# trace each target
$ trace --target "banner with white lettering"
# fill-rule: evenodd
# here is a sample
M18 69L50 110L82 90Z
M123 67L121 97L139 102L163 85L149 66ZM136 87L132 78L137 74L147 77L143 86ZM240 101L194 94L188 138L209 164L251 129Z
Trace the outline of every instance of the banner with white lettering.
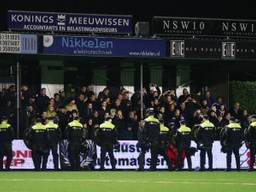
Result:
M98 15L90 14L68 13L44 12L19 11L13 10L8 10L8 29L11 30L36 31L64 32L81 33L107 33L128 34L132 33L132 15Z
M114 154L117 160L117 164L116 168L121 169L134 169L138 168L138 157L140 149L136 147L137 141L127 141L119 141L120 143L119 147L114 150ZM22 140L13 140L13 158L11 168L14 169L33 169L34 167L33 162L31 156L31 150L28 149ZM82 152L80 157L82 166L87 166L93 161L95 154L96 149L97 156L95 168L98 169L100 161L100 147L97 146L97 150L94 146L95 144L88 140L85 144L87 151ZM219 141L215 141L213 145L213 169L222 169L226 168L226 154L221 152L221 146ZM240 149L241 167L243 169L248 168L249 162L250 153L244 144ZM60 150L61 156L63 156L68 165L68 161L67 148L68 143L65 142L60 145L63 145ZM192 162L193 168L198 168L200 164L200 154L198 151L192 158ZM166 163L160 155L158 158L158 169L163 169L167 168ZM145 159L145 169L149 168L150 162L150 153L147 151ZM51 153L48 159L47 169L53 169L53 161ZM105 167L107 169L111 168L109 158L107 159ZM235 168L235 160L233 155L232 158L232 168ZM196 143L192 141L192 146L196 147ZM187 164L185 159L185 168L187 168Z
M79 36L47 35L43 35L43 44L42 53L52 55L73 55L101 56L124 57L166 57L166 42L161 39L122 38L98 37Z
M117 160L117 163L116 168L119 169L137 169L138 167L138 162L137 157L138 159L140 149L136 148L137 141L120 141L120 145L119 148L114 150L114 154ZM221 146L219 141L215 141L213 145L213 168L216 169L225 169L226 167L226 154L221 152ZM249 162L249 152L245 146L244 144L240 149L241 167L242 169L247 168L248 168ZM194 169L196 169L200 167L200 153L198 152L193 156L192 157L192 165ZM167 165L163 157L159 156L158 157L157 168L160 169L167 169ZM145 167L147 170L150 166L150 154L148 151L145 156ZM105 168L109 169L112 167L111 166L110 162L109 157L106 162ZM234 156L232 156L232 168L236 168ZM97 157L101 157L100 156L100 147L97 147ZM99 167L100 159L98 158L96 164L96 169L100 168ZM188 168L186 158L185 161L184 168ZM196 148L196 143L192 141L192 146ZM208 159L206 157L206 163L208 163Z
M0 53L5 53L24 54L36 54L37 52L37 35L29 34L20 34L4 33L0 33Z
M159 35L183 35L198 36L196 35L203 36L229 36L256 37L256 20L249 20L227 19L217 19L207 18L173 17L165 17L155 16L152 20L152 33Z

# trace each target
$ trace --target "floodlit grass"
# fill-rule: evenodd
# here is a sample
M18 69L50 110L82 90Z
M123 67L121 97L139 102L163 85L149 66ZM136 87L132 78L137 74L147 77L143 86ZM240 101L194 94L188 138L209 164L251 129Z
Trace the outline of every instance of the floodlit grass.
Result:
M144 192L142 191L151 192L175 192L173 191L182 192L196 192L200 191L205 192L256 192L256 172L194 172L173 172L161 171L151 172L121 171L117 171L113 172L109 171L103 172L98 171L92 172L17 172L14 171L10 172L0 172L0 192L85 192Z

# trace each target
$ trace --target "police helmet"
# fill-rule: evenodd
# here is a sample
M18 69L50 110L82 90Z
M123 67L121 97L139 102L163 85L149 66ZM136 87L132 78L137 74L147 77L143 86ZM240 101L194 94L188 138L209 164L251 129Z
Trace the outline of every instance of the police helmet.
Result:
M256 120L256 114L254 114L248 117L250 122L255 122Z
M209 118L210 117L206 114L202 115L202 117L203 120L208 120Z
M106 121L110 121L111 120L112 122L112 117L109 115L108 114L105 118Z
M150 115L155 115L155 113L154 108L149 108L147 111L147 115L149 116Z
M4 115L4 116L1 117L1 121L7 121L8 119L8 117Z
M185 125L186 123L187 122L183 119L179 121L180 125Z
M38 118L35 118L35 123L39 123L43 121L42 120L40 117L36 117Z

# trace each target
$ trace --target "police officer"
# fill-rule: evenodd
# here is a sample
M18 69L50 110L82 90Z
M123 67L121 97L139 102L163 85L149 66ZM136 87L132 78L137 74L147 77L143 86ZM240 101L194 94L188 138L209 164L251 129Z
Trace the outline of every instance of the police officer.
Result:
M158 119L154 117L155 114L154 109L150 108L147 112L147 118L145 118L144 122L143 133L142 131L143 137L142 135L143 140L141 141L143 144L138 158L139 166L139 170L143 170L144 169L145 157L146 150L150 148L151 155L150 170L153 171L156 169L158 152L159 145L160 131L160 123Z
M239 122L233 118L229 121L229 124L221 130L220 137L221 142L222 146L222 151L226 153L227 153L227 169L225 170L230 171L231 169L231 159L232 153L234 153L236 162L236 166L237 170L240 170L240 161L239 148L240 148L242 144L241 145L243 135L241 126Z
M29 132L29 136L31 141L32 157L34 164L35 170L39 171L40 169L45 170L46 168L47 161L44 160L46 160L46 156L48 156L47 137L47 133L45 125L42 122L41 118L36 118L35 122L32 126Z
M104 165L106 158L106 153L108 153L110 159L111 167L112 165L112 170L115 170L116 166L116 162L117 163L113 153L114 145L116 145L118 144L117 140L117 136L116 129L114 124L112 124L112 119L110 116L106 116L105 119L105 121L101 124L100 125L96 132L96 136L100 142L97 144L99 144L101 148L100 161L100 169L103 170L104 170Z
M8 170L10 169L10 167L12 159L12 141L14 136L14 132L12 127L8 122L8 120L4 115L1 120L0 127L0 170L3 170L3 159L5 155L7 157L6 161L6 165L5 169Z
M207 118L208 117L204 117L203 120L203 122L197 127L196 128L195 133L195 137L197 144L198 148L200 151L200 170L203 171L205 170L205 165L206 153L207 153L209 165L209 170L212 170L213 165L213 161L212 146L214 141L215 133L215 128L214 124L210 122Z
M256 146L256 115L252 117L250 124L246 130L245 128L245 140L247 145L246 145L250 151L250 158L249 171L253 171L254 164L255 162Z
M162 155L164 158L167 164L169 170L171 170L173 169L171 165L170 160L166 152L168 145L169 145L171 136L170 129L164 125L164 122L162 116L157 117L159 118L160 124L160 130L159 143L158 154Z
M47 131L47 135L48 151L48 155L44 157L47 158L43 161L48 161L49 152L52 151L52 152L54 167L55 170L58 170L58 144L61 138L61 134L60 129L58 124L56 123L55 118L51 117L50 117L45 121L47 122L45 126Z
M145 159L145 154L146 152L149 148L149 146L146 139L146 135L144 127L145 123L144 120L142 120L139 125L138 131L137 133L138 141L137 146L140 150L139 157L138 155L138 160L139 168L136 170L141 171L145 170L144 169Z
M72 119L70 123L69 121L66 131L66 136L68 140L68 155L72 170L79 170L80 168L80 153L82 149L82 143L85 138L86 140L86 130L83 125L80 121L79 117L77 112L73 112L72 116L73 120Z
M191 142L191 130L190 128L186 126L185 121L181 121L180 123L180 127L178 128L176 133L174 136L177 149L177 169L180 170L183 168L184 164L182 156L183 156L183 153L185 153L185 157L186 155L189 170L192 170L192 165L190 148Z

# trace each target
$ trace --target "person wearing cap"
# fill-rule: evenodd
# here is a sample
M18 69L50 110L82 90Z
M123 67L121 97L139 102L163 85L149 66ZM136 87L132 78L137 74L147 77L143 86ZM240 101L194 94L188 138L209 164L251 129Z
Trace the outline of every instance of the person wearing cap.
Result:
M202 123L199 124L195 129L194 135L196 140L197 146L197 147L200 151L200 170L203 171L205 170L205 165L206 153L208 157L209 166L209 170L212 170L213 164L213 159L212 148L214 140L215 134L215 128L214 124L209 121L207 116L204 116L203 119Z
M247 147L250 151L250 156L249 171L253 171L254 164L255 162L256 146L256 115L254 115L249 117L250 119L250 125L246 128L244 132L246 144Z
M158 119L154 117L155 113L153 108L150 108L147 112L147 118L144 119L143 133L142 137L143 139L139 142L143 143L143 146L138 158L139 165L139 169L137 170L144 170L145 158L145 154L148 148L149 150L150 148L151 157L150 166L150 170L153 171L156 169L158 152L159 141L160 133L160 123Z
M112 119L110 116L106 116L104 121L95 132L95 135L98 141L98 146L99 144L101 148L100 157L100 169L103 170L105 169L104 166L106 158L106 153L108 153L110 159L111 167L112 165L112 170L115 170L116 166L116 160L114 156L113 149L114 151L114 146L118 144L117 138L117 134L116 129L114 124L112 124Z
M45 125L47 132L47 136L48 150L48 154L46 157L45 155L45 160L47 163L49 154L50 150L52 152L54 167L55 170L58 170L58 156L59 158L58 151L58 144L61 138L61 132L59 126L56 122L54 117L49 117L46 121L46 125Z
M239 150L242 145L242 142L243 134L241 126L238 120L231 118L228 125L224 127L221 131L220 135L220 139L222 147L222 152L227 153L226 159L227 163L227 169L225 170L230 171L231 169L231 159L232 153L234 153L236 162L236 168L239 172L240 168L240 159Z
M42 122L41 118L36 118L34 123L29 130L29 136L31 143L32 157L34 165L36 171L42 170L46 170L47 161L46 160L45 162L48 151L47 142L47 133L45 125Z
M14 137L14 132L12 127L11 124L9 124L7 117L2 117L0 123L0 170L3 170L3 159L5 155L7 157L6 162L6 164L5 169L8 170L10 169L10 167L12 159L12 141Z
M80 153L82 149L82 143L85 138L86 140L86 136L87 134L86 129L82 123L80 121L78 114L78 112L74 111L73 111L72 115L72 119L68 124L65 133L66 137L68 140L68 156L71 167L71 170L80 170Z
M182 157L185 152L186 159L187 157L188 168L191 172L192 168L191 154L190 150L191 140L192 137L191 134L191 130L190 128L186 126L186 122L184 120L180 121L180 126L177 130L176 134L174 135L176 147L177 147L177 169L181 171L184 165L183 159Z

